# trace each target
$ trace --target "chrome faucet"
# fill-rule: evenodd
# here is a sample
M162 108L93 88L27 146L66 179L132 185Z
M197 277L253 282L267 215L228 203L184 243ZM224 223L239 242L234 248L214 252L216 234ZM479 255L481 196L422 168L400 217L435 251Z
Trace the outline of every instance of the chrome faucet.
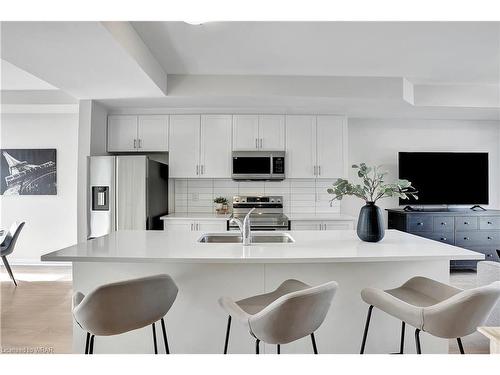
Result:
M239 219L234 217L230 219L230 223L236 223L238 226L240 230L242 237L242 242L244 246L246 246L250 245L251 241L250 215L255 209L256 208L252 208L246 215L243 220Z

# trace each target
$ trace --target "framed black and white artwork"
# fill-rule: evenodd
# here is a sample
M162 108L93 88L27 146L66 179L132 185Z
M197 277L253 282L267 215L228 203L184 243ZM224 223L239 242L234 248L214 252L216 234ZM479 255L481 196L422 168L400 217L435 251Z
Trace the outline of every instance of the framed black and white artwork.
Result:
M1 179L0 186L0 194L5 195L57 195L57 170L56 149L0 149L0 175Z

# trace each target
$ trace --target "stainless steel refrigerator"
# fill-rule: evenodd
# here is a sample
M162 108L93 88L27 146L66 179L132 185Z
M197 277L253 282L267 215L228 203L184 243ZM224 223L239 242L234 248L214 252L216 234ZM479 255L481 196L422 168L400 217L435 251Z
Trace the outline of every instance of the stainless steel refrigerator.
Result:
M147 156L95 156L89 157L89 214L88 237L93 238L102 236L116 230L159 230L163 229L160 217L168 213L168 165L159 161L154 160Z

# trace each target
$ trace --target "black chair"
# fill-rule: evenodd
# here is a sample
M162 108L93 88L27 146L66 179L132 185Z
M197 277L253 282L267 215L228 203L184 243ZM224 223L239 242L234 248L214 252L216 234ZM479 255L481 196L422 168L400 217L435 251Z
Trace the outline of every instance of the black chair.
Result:
M6 256L11 254L15 247L16 242L23 227L26 222L21 222L20 224L14 223L9 230L6 235L3 241L0 245L0 255L10 277L17 287L17 283L13 275L12 271L8 262Z

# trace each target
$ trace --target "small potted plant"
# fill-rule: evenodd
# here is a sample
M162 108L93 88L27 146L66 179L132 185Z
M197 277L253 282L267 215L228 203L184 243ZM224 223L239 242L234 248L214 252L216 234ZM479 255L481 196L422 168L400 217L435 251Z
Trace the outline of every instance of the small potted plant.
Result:
M382 213L381 209L374 204L380 199L390 197L394 197L404 199L411 197L418 199L417 194L418 193L408 180L400 179L391 184L384 183L384 179L388 172L381 170L381 166L372 167L368 167L364 162L359 165L352 165L352 168L357 170L358 177L362 180L362 184L355 184L343 179L339 179L333 184L333 188L328 188L327 192L334 195L330 202L336 200L340 200L345 196L354 196L360 198L366 202L365 206L361 208L358 220L357 229L358 236L361 240L369 242L379 242L384 236L384 227Z
M214 200L215 205L216 203L216 212L219 214L223 214L227 213L228 209L228 200L224 197L216 197Z

